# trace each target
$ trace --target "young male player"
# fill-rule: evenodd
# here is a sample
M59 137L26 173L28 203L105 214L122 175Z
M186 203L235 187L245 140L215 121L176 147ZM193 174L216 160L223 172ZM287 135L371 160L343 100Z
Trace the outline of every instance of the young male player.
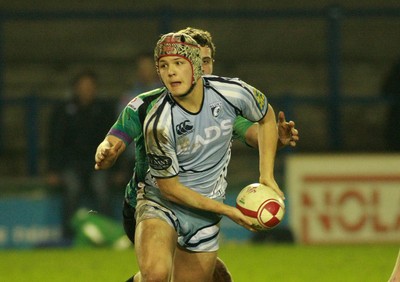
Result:
M129 143L134 140L137 144L135 173L134 177L128 185L126 191L127 202L124 207L124 226L128 236L133 242L133 237L135 225L134 214L136 203L136 188L138 183L143 181L144 174L147 168L147 164L143 150L143 138L141 134L141 126L147 111L156 98L163 92L163 89L156 89L156 90L143 94L131 102L121 114L119 119L110 131L104 142L99 147L96 154L96 169L105 169L111 166ZM203 69L206 74L210 74L212 70L215 53L215 47L209 33L202 30L192 28L188 28L184 31L191 34L201 46L201 50L203 61ZM280 113L279 122L280 144L295 146L298 139L298 132L294 127L294 123L285 121L283 113ZM235 130L239 132L236 136L257 148L257 130L250 130L258 127L244 119L239 123L235 123ZM221 261L218 261L214 277L214 281L231 281L230 277ZM216 280L218 275L226 276L225 280ZM237 127L236 124L241 124ZM125 141L122 144L121 140Z
M134 277L136 281L211 281L216 261L218 248L219 222L223 214L238 224L250 230L254 231L250 221L236 208L222 203L225 196L227 168L229 162L234 119L240 115L259 123L258 136L260 163L260 173L259 182L273 188L281 197L285 197L274 179L274 165L278 136L274 111L262 92L240 80L213 76L202 76L202 64L199 45L189 36L183 33L171 33L161 37L155 48L155 57L156 67L160 77L167 89L148 113L144 123L145 144L150 170L146 175L145 187L139 191L136 214L137 226L135 237L135 246L140 272Z

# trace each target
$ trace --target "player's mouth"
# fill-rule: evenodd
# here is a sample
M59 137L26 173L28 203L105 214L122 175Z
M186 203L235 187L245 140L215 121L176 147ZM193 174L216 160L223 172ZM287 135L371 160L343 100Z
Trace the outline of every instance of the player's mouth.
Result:
M179 87L182 83L178 81L179 82L171 82L170 84L172 88L174 88Z

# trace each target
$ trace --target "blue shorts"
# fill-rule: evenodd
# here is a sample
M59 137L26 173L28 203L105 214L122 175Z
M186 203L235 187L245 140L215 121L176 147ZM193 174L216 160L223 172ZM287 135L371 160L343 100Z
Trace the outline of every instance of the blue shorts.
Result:
M151 219L158 218L168 223L178 233L178 242L179 246L187 250L195 252L213 252L219 250L219 236L221 215L196 209L192 209L169 201L153 193L144 195L143 190L139 190L138 194L136 212L136 221L138 223L146 219Z

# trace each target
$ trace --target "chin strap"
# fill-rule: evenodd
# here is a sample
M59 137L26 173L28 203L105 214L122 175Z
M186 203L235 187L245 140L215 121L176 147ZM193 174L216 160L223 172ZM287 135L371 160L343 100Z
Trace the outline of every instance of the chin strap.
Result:
M182 98L185 97L191 93L197 83L193 83L195 84L192 84L188 91L180 96L178 97Z

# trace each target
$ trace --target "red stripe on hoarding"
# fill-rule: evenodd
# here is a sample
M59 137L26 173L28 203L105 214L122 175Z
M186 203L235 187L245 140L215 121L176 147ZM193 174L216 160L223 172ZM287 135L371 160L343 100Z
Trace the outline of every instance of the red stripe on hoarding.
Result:
M392 175L394 174L386 175L307 175L303 176L303 182L396 182L400 181L400 172L399 175Z

